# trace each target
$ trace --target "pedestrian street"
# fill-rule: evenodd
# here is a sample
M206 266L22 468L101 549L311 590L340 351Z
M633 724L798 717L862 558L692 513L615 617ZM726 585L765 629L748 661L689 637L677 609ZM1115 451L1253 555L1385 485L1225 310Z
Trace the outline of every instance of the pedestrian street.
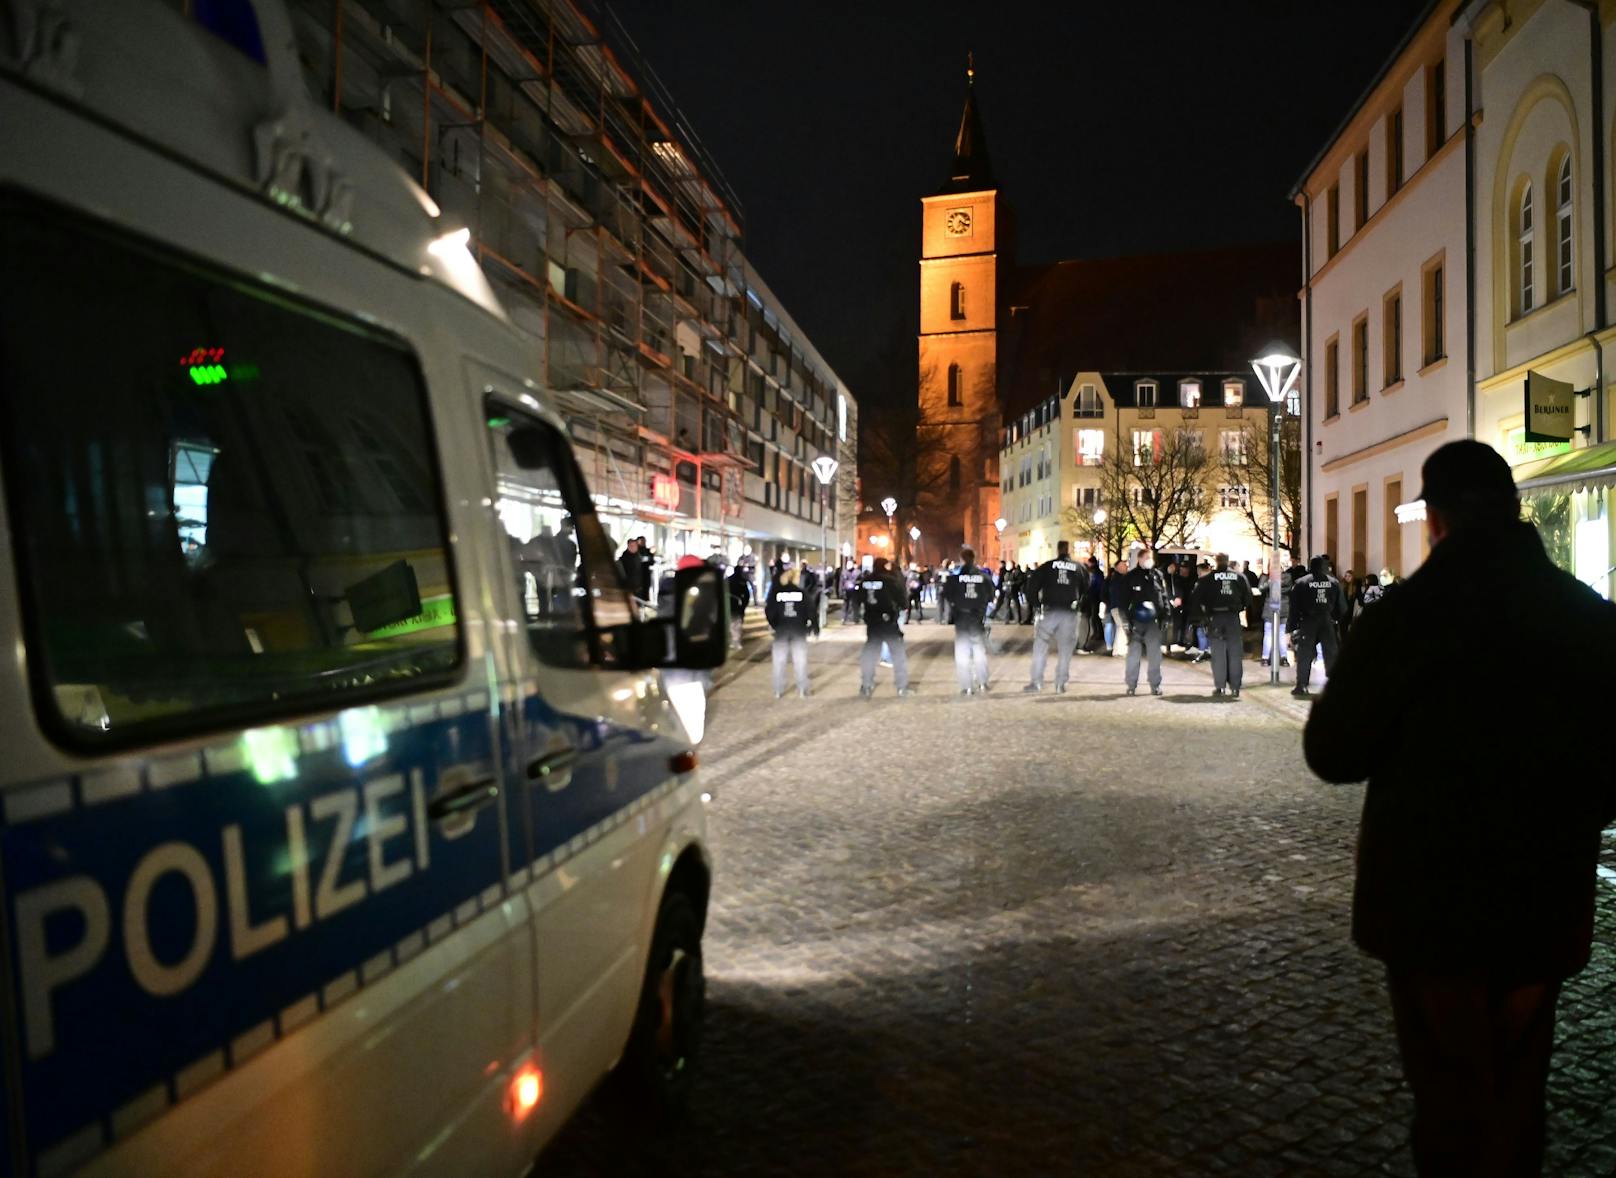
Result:
M874 699L858 698L857 661L864 630L831 620L811 651L813 697L772 697L766 632L749 625L748 647L720 673L700 754L720 863L706 938L707 1022L702 1071L687 1124L671 1134L622 1134L595 1104L540 1159L545 1175L653 1174L720 1175L1410 1175L1409 1116L1380 966L1351 946L1347 927L1361 786L1327 787L1305 769L1299 742L1306 707L1250 659L1241 701L1213 700L1207 668L1168 658L1162 698L1123 696L1122 659L1077 655L1068 694L1025 695L1032 627L995 626L992 694L961 698L954 685L952 629L927 622L906 628L914 697L895 698L890 670L881 668ZM1616 1171L1616 886L1601 887L1593 964L1565 988L1550 1084L1549 1175L1604 1176ZM1606 863L1616 881L1616 849L1607 838Z

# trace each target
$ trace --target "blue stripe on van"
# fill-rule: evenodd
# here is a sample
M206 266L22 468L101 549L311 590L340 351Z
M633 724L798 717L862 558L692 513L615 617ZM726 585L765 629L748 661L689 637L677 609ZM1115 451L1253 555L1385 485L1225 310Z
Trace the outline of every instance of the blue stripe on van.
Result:
M144 788L91 805L89 778L79 780L81 804L6 827L0 839L11 924L13 978L21 1021L22 1076L30 1149L37 1157L99 1125L102 1138L122 1137L174 1101L424 948L426 935L467 921L504 894L496 808L483 808L457 838L421 820L444 765L473 780L494 775L487 711L453 707L453 715L389 733L384 748L355 770L341 742L278 761L274 750L193 760L201 775L168 785L160 762L148 767ZM302 842L307 864L295 866L292 849ZM345 826L347 845L333 845Z

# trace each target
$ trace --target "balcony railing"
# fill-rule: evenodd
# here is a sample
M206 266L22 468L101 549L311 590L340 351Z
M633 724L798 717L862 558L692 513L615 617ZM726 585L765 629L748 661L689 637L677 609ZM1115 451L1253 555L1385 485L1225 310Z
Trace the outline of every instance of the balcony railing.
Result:
M1155 406L1138 406L1137 411L1139 419L1154 419L1156 412Z

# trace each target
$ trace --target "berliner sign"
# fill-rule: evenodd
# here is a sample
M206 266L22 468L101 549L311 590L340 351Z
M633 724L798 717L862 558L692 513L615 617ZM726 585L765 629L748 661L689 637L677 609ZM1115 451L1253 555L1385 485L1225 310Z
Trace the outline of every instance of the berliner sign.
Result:
M1524 441L1530 443L1564 442L1570 440L1574 431L1574 389L1571 383L1551 379L1537 372L1529 372L1525 384L1525 402Z

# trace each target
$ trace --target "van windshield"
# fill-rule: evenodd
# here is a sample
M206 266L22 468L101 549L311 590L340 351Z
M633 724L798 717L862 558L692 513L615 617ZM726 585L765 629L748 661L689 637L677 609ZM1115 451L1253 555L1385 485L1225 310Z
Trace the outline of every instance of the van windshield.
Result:
M7 208L0 224L0 385L6 498L24 595L29 652L43 719L71 741L119 742L332 704L450 669L458 661L459 629L441 496L420 375L412 355L390 340L241 281L26 206Z

